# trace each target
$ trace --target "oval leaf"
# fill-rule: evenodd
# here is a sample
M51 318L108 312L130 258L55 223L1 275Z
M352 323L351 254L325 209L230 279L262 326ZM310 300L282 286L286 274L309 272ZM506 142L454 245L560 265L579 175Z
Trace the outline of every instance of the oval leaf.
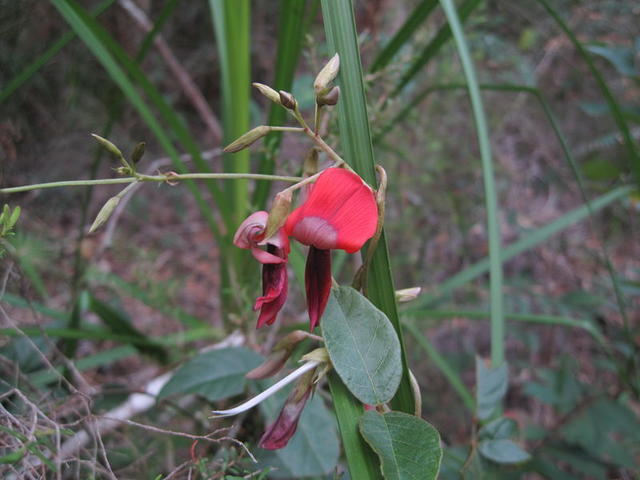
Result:
M508 386L508 368L505 362L497 368L492 368L485 366L484 360L477 356L476 360L477 404L477 415L480 420L487 420L494 416L501 409L502 400L506 394Z
M199 394L211 401L215 401L236 395L243 391L246 383L245 374L257 366L262 362L262 357L253 351L243 347L232 347L212 351L201 354L190 360L175 372L169 381L160 392L158 398L162 398L178 393L184 394L189 393Z
M507 439L496 439L494 440L486 440L479 443L478 449L482 456L497 463L504 464L511 464L524 462L530 459L530 455L514 442Z
M326 347L335 370L352 394L365 404L375 405L387 402L393 397L398 387L402 374L399 340L388 318L360 293L348 286L332 290L321 324Z
M392 412L381 414L374 411L366 411L360 419L360 430L363 437L380 458L382 474L386 480L424 480L435 479L438 474L443 453L440 442L440 437L436 429L427 422L418 417L400 412Z

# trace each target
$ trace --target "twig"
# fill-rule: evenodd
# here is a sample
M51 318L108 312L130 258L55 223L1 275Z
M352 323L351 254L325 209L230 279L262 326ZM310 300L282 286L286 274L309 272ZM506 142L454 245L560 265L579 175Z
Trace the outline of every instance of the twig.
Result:
M89 425L90 430L99 434L103 434L114 430L122 423L130 423L142 428L143 424L132 423L129 419L149 409L155 405L157 395L173 375L173 371L169 371L150 380L142 390L142 393L138 392L131 394L126 401L103 416L92 416L96 421ZM89 442L90 438L89 433L84 430L77 433L65 441L58 452L58 457L63 460L72 456ZM202 350L205 351L243 345L245 338L239 331L235 331L230 336L218 343ZM159 429L158 427L144 426L145 428L166 433L172 433L171 431ZM191 438L190 434L180 434Z
M220 124L203 95L176 57L163 37L158 33L154 39L154 43L158 51L165 61L168 67L173 74L184 93L191 103L209 130L216 142L220 143L222 139L222 130ZM119 0L120 5L145 32L151 31L153 27L152 23L143 11L132 0Z

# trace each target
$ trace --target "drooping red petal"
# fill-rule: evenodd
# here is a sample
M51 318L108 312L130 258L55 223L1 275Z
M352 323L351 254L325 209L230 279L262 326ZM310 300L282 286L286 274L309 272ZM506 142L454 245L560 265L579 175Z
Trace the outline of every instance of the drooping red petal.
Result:
M331 255L330 250L322 250L310 245L306 264L305 277L305 283L308 312L310 320L310 331L313 331L319 323L328 301L331 287Z
M264 325L271 325L275 321L280 310L286 301L288 288L288 279L286 263L278 264L264 264L262 273L263 279L263 295L257 299L253 309L257 310L260 309L260 312L256 328L260 328ZM275 249L275 248L269 245L269 249Z
M373 192L355 173L339 168L328 168L320 175L313 186L305 203L290 214L284 228L286 234L294 237L303 244L312 245L320 249L343 249L350 253L359 250L367 240L375 234L378 218L378 210Z
M309 382L307 386L296 386L287 399L279 415L274 423L267 428L258 445L263 449L274 450L285 447L296 431L298 422L305 405L313 390L313 383ZM305 390L300 391L301 387Z

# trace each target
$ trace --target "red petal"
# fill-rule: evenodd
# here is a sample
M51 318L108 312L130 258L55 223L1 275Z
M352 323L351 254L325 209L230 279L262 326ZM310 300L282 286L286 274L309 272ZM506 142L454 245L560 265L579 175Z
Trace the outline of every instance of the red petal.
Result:
M297 391L297 385L290 394L278 417L274 423L270 425L260 440L259 445L263 449L274 450L282 448L286 446L288 442L295 433L300 416L309 397L313 390L313 384L310 384L300 397Z
M356 174L340 168L329 168L323 172L313 186L306 202L290 214L284 228L286 233L302 243L322 249L343 249L350 253L357 251L376 231L378 211L373 191Z
M305 282L308 312L310 320L310 329L312 332L319 323L328 301L331 285L331 257L330 250L320 250L311 245L307 258L305 274Z
M271 325L275 321L280 310L286 301L288 286L288 276L285 262L280 264L263 264L263 296L259 297L254 305L254 309L261 309L256 328L259 328L266 324Z

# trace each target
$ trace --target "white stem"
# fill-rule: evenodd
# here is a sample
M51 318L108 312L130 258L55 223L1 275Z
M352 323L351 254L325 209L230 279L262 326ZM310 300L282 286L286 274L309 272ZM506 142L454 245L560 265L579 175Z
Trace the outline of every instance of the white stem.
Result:
M277 392L307 372L318 366L321 363L317 361L309 361L267 389L246 402L231 409L226 410L212 411L214 417L223 417L236 415L252 408Z

